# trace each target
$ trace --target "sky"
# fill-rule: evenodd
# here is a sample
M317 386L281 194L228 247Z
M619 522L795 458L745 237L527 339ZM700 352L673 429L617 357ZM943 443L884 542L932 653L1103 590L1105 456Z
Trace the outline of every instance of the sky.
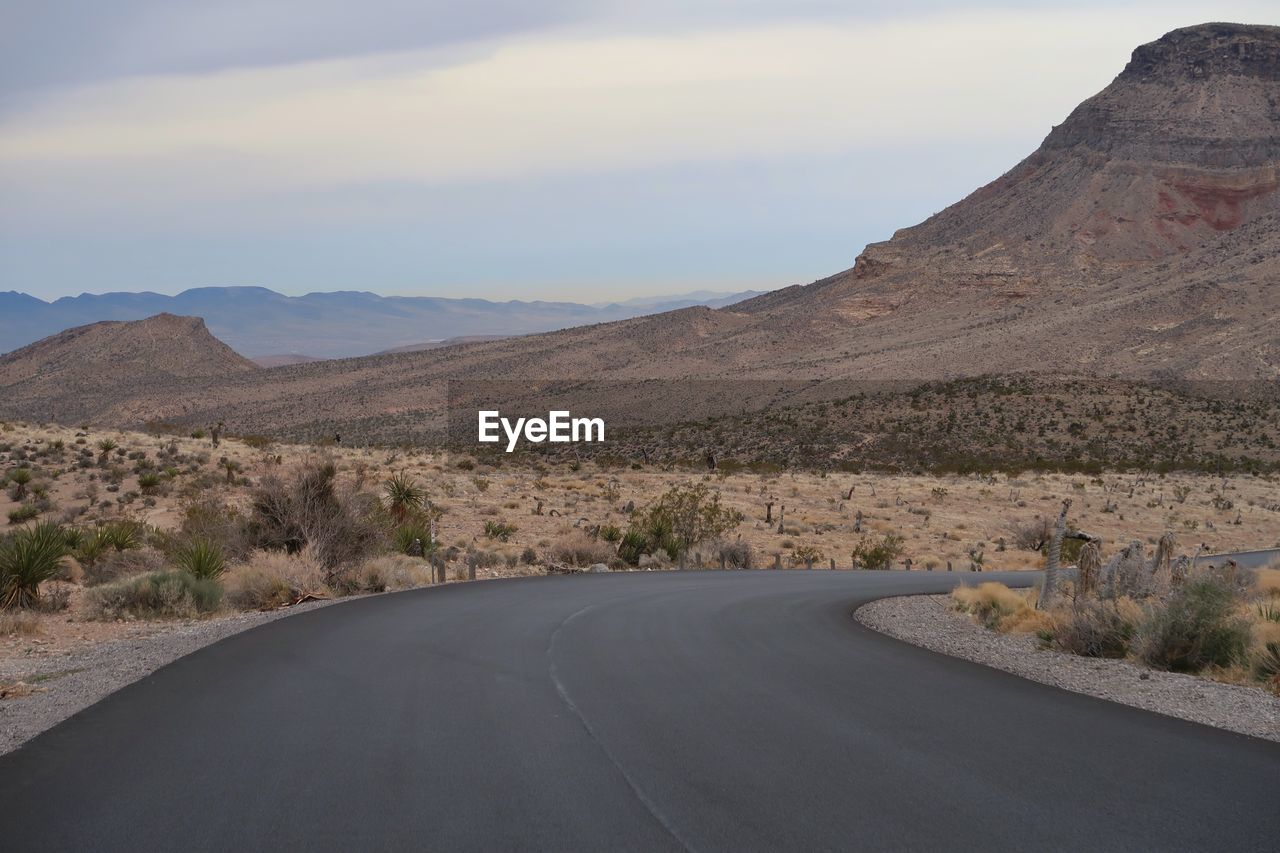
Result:
M364 0L360 3L331 0L0 0L0 287L44 298L118 290L175 293L190 287L252 285L289 293L361 289L386 294L601 301L696 290L768 289L811 281L848 268L862 248L932 214L1015 165L1078 103L1110 83L1136 46L1175 28L1215 20L1280 24L1273 0L1254 2L856 2L813 0Z

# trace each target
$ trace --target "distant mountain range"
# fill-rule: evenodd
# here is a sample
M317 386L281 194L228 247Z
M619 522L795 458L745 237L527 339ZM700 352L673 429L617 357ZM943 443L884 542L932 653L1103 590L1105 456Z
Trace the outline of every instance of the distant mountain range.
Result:
M719 308L758 295L756 291L725 293L702 291L691 294L590 305L567 302L523 301L496 302L480 299L431 297L384 297L370 292L340 291L290 297L261 287L207 287L186 290L172 297L151 292L87 294L47 302L21 292L0 292L0 353L10 351L66 329L102 321L139 320L162 313L202 317L213 334L245 357L277 359L287 355L313 358L341 358L401 349L424 348L450 338L508 337L607 322L700 305Z
M294 300L257 290L188 291L181 312L205 317L211 330L242 351L319 353L318 329L342 336L365 327L383 330L372 353L439 338L499 334L495 313L578 327L350 359L247 369L193 329L177 339L167 333L179 321L164 317L131 330L104 328L59 336L0 360L0 417L134 426L154 419L196 426L223 420L238 432L304 439L340 432L353 440L412 444L444 429L449 412L489 408L589 412L615 426L655 427L853 398L866 388L1027 373L1135 383L1194 383L1208 394L1262 398L1280 391L1280 27L1208 24L1180 29L1141 47L1111 84L1075 109L1034 152L1004 175L914 227L865 248L850 269L809 285L789 287L719 308L694 306L668 311L536 303L382 299L366 294L319 294ZM1219 425L1223 452L1254 425L1225 419ZM990 436L1019 433L997 404L990 410ZM810 441L799 420L777 416L792 441ZM132 370L79 375L110 356ZM0 296L0 323L12 324L15 311ZM601 324L613 310L646 315ZM1087 421L1105 421L1110 403L1094 407ZM329 351L359 349L341 338ZM518 405L492 405L500 391ZM29 319L21 335L41 334Z

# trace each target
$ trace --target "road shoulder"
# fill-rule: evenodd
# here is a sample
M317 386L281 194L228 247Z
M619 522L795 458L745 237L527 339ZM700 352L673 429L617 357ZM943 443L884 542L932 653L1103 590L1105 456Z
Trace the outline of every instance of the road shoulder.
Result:
M919 595L887 598L868 603L856 611L855 618L869 628L924 648L999 669L1037 682L1246 735L1280 742L1280 699L1260 688L1216 682L1192 676L1150 670L1125 661L1087 658L1039 648L1036 638L1030 635L1002 634L982 628L949 607L949 595Z

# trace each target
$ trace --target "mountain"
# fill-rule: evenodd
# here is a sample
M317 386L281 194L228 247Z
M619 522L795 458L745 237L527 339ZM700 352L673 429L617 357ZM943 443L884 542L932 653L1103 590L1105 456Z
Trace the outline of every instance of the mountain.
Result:
M324 360L319 358L299 353L288 353L286 354L273 354L258 356L251 359L254 364L262 368L266 368L313 362Z
M29 419L75 421L95 419L106 409L159 388L181 388L194 381L224 379L240 374L254 374L258 368L211 335L201 319L162 314L144 320L131 322L100 322L64 331L0 357L0 384L7 407L19 407Z
M1178 30L1139 48L1112 84L1074 110L1031 155L995 181L938 214L862 251L850 269L809 285L785 288L716 310L704 306L551 332L430 350L296 365L151 387L98 413L105 422L125 422L141 413L195 424L220 416L240 430L304 438L335 430L367 439L409 442L441 429L449 412L472 412L479 400L571 408L623 422L659 424L850 397L869 383L908 385L992 374L1042 373L1156 382L1217 380L1224 395L1272 392L1280 385L1280 128L1280 27L1208 24ZM4 401L0 386L0 414L22 415Z
M479 299L423 297L385 297L366 292L345 291L290 297L260 287L204 287L169 296L149 292L90 294L61 298L49 303L19 292L0 293L0 352L8 351L64 329L104 320L136 320L162 313L202 317L215 335L239 352L252 357L304 352L315 358L338 358L364 355L398 347L417 346L425 341L472 336L507 337L626 318L702 304L725 305L758 295L755 290L734 294L701 292L687 296L658 297L604 305L588 305L566 302L493 302Z

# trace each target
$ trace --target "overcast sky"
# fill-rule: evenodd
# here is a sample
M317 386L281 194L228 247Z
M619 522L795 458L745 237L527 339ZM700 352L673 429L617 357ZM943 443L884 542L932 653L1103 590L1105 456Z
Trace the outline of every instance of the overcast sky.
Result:
M868 3L813 0L362 0L42 0L0 0L0 287L47 297L114 290L178 291L199 285L259 285L289 293L353 288L384 293L596 301L699 289L761 289L803 283L849 267L863 246L920 220L1011 167L1080 101L1102 88L1121 70L1133 48L1171 29L1210 20L1280 23L1274 2L1196 2Z

